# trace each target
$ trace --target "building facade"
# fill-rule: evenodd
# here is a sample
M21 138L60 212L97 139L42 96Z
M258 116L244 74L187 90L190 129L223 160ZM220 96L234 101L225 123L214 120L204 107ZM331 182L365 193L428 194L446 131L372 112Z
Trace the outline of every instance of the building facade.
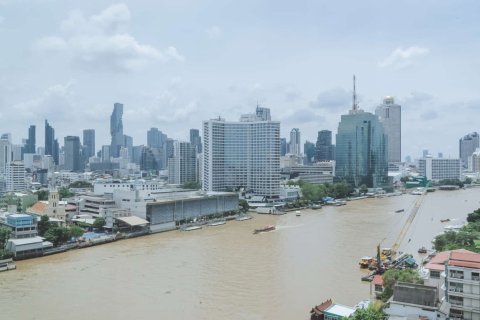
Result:
M387 137L388 151L388 162L398 163L401 162L401 106L394 103L394 98L390 96L384 97L383 103L376 108L375 113L378 117L383 125L385 133Z
M84 157L88 163L88 158L95 156L95 130L93 129L87 129L83 130L83 143Z
M197 165L197 160L196 153L197 147L191 143L187 142L181 142L175 141L174 146L174 156L169 159L168 170L168 182L171 184L183 184L189 182L198 182Z
M468 134L463 137L459 140L459 156L462 162L462 165L465 169L468 165L468 157L470 157L476 149L480 147L480 140L479 135L476 131L472 133Z
M111 115L110 120L110 131L111 135L110 154L111 157L119 157L120 148L125 145L124 144L123 124L122 120L123 112L123 104L119 103L114 103L114 109Z
M64 166L65 170L73 171L76 172L81 170L81 153L80 148L81 150L80 138L77 136L66 136L64 139Z
M381 187L387 185L388 181L387 140L383 127L377 116L354 107L347 115L342 115L338 128L336 139L336 176L347 181L356 187L358 187L364 184L368 187Z
M460 159L437 158L433 158L430 156L426 157L418 160L418 168L419 174L425 176L429 180L459 179L461 179L461 171L462 167Z
M335 152L334 154L335 147L332 143L332 132L329 130L320 130L318 134L315 151L315 161L329 161L335 159Z
M23 162L19 161L14 161L9 163L7 167L6 178L6 191L10 192L13 191L25 191L27 188L25 176L25 168Z
M279 194L280 180L280 123L276 121L263 120L253 113L252 117L241 117L245 121L235 122L228 122L220 118L203 122L203 135L204 139L203 158L203 190L208 191L223 191L229 188L236 188L241 187L256 194L271 198L277 198Z
M198 129L190 129L190 143L194 145L196 149L197 154L203 153L202 152L202 146L200 134Z
M290 140L289 149L289 153L300 156L301 154L301 137L300 130L297 128L293 128L290 133Z

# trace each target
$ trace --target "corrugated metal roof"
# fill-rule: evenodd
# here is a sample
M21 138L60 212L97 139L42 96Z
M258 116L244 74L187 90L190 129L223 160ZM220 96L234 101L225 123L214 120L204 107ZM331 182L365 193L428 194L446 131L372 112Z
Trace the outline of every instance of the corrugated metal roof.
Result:
M136 216L131 216L127 217L119 217L114 219L119 220L131 226L137 226L148 225L149 223L148 221L143 219Z

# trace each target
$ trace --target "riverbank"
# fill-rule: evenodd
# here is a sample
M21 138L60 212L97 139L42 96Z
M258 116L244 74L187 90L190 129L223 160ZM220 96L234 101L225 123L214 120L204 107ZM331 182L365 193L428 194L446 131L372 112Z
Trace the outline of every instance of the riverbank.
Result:
M70 320L82 320L86 315L70 310L90 310L93 303L108 300L108 306L96 308L95 316L99 318L134 319L156 317L171 319L303 319L310 308L329 298L350 306L369 297L371 284L361 282L360 277L369 272L358 269L358 259L363 255L372 255L379 242L385 247L392 246L410 210L418 196L404 195L397 197L373 198L356 201L340 207L327 206L319 210L302 210L301 218L292 213L279 216L257 215L251 220L187 232L167 232L93 247L87 250L76 250L32 260L18 261L16 272L4 272L0 277L0 303L3 317L16 319L61 320L67 313ZM432 238L444 229L440 219L446 217L460 221L465 219L466 215L479 207L480 188L456 191L438 191L427 195L400 247L401 251L413 253L418 262L417 248L429 244ZM252 229L273 224L278 227L275 231L252 236ZM52 309L51 301L63 301ZM400 208L404 208L406 213L394 213ZM132 302L125 309L125 301Z

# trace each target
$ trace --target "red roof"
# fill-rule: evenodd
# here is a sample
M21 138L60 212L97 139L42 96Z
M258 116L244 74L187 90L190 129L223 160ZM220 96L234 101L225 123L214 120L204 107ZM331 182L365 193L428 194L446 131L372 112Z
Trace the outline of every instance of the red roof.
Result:
M373 278L372 283L375 285L379 285L383 286L383 279L381 275L375 275Z
M445 269L444 266L445 262L448 261L452 253L474 253L474 252L464 249L455 249L457 250L446 251L440 252L435 255L425 266L424 268L426 269L438 271L442 271Z
M312 309L311 313L314 313L318 315L322 315L325 310L333 304L332 300L330 299L329 299L319 304L321 305L316 306Z
M471 268L475 268L480 269L480 254L468 252L452 252L450 258L448 265L457 266Z

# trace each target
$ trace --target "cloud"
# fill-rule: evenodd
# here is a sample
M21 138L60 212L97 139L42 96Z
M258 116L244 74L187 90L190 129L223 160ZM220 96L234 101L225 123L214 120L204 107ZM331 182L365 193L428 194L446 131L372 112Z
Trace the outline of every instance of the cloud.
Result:
M434 96L428 93L422 92L412 92L407 96L400 100L399 102L402 106L411 107L417 107L424 104L429 103L430 103L434 100Z
M216 26L212 26L207 29L206 32L209 38L213 39L217 39L222 37L223 35L223 31L220 27L215 25Z
M438 112L434 110L428 110L420 115L421 120L427 121L437 119L439 116Z
M415 46L412 46L404 49L401 47L396 48L389 56L382 61L379 62L379 67L391 67L399 69L406 67L412 64L415 58L425 56L429 54L430 50L427 48Z
M334 88L329 90L321 92L314 101L311 102L310 105L313 108L318 108L325 109L333 111L337 111L340 109L348 109L352 102L352 95L343 88Z
M121 72L134 70L142 67L153 61L165 62L172 61L183 61L184 58L173 45L162 50L153 46L139 43L132 35L127 32L131 21L131 14L126 4L114 4L96 15L85 17L81 11L72 12L61 24L60 31L61 35L48 36L37 40L34 45L35 49L44 52L64 52L70 55L73 61L94 70L105 70Z

